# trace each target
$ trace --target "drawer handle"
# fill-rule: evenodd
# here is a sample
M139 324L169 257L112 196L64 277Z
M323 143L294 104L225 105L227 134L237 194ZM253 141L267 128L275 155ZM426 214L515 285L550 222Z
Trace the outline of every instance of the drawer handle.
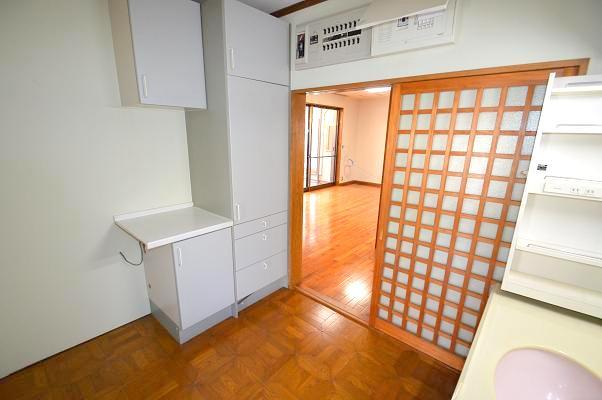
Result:
M268 237L267 234L263 233L265 234L262 234L262 239L263 241L267 241Z
M265 220L261 221L261 223L263 228L267 228L268 226L268 222Z
M264 270L267 270L268 268L268 263L267 262L263 262Z

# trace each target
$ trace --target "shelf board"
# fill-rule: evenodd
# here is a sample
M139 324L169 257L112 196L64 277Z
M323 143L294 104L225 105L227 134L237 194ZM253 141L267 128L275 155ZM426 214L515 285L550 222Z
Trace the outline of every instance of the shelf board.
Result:
M598 135L602 135L602 125L597 125L593 124L589 125L571 125L567 124L566 126L560 127L557 126L553 128L542 128L542 134L561 134Z
M511 269L506 272L502 285L502 289L548 303L599 318L602 318L602 293L595 292L570 285L523 273Z
M572 248L552 243L540 242L522 238L518 238L516 244L516 249L522 251L545 256L594 266L598 267L602 267L602 254L585 250Z
M568 87L554 88L551 92L552 96L558 95L559 96L565 95L584 94L584 95L591 94L602 94L602 85L592 85L588 86L585 85L581 86L574 86Z
M575 196L567 194L555 193L545 192L541 190L532 189L527 191L528 194L561 198L572 200L582 200L591 201L602 202L602 198L594 197L579 196Z

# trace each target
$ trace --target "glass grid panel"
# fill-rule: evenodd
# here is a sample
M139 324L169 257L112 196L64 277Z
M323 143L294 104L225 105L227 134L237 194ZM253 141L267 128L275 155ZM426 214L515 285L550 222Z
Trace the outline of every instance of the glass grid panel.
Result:
M451 91L426 90L422 93L403 92L401 100L400 133L394 153L396 171L386 177L392 184L388 216L384 222L388 228L383 242L385 251L377 312L379 318L461 357L466 357L492 283L502 279L522 193L526 179L521 173L529 164L533 140L541 109L541 94L545 87L541 81L518 87L488 85L483 77L483 85ZM418 112L421 119L412 129L412 117Z

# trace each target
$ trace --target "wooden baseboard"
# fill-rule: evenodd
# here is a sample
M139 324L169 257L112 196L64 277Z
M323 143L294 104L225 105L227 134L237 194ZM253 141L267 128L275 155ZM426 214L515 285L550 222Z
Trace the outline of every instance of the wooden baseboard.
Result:
M377 187L381 187L381 184L379 183L370 182L366 181L350 180L351 181L339 182L337 185L341 186L355 184L370 186Z
M370 186L377 187L381 187L381 184L379 183L364 181L357 181L357 180L353 182L356 184Z

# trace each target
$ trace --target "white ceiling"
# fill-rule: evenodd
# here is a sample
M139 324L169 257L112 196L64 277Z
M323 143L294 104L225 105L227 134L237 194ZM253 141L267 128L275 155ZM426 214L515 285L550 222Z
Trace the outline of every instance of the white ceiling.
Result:
M260 10L261 10L267 13L271 13L281 9L287 7L300 1L301 0L240 0L240 1Z
M344 91L336 93L337 94L358 99L369 99L378 98L389 97L390 93L389 91L383 92L371 93L364 90L351 90L349 91Z

